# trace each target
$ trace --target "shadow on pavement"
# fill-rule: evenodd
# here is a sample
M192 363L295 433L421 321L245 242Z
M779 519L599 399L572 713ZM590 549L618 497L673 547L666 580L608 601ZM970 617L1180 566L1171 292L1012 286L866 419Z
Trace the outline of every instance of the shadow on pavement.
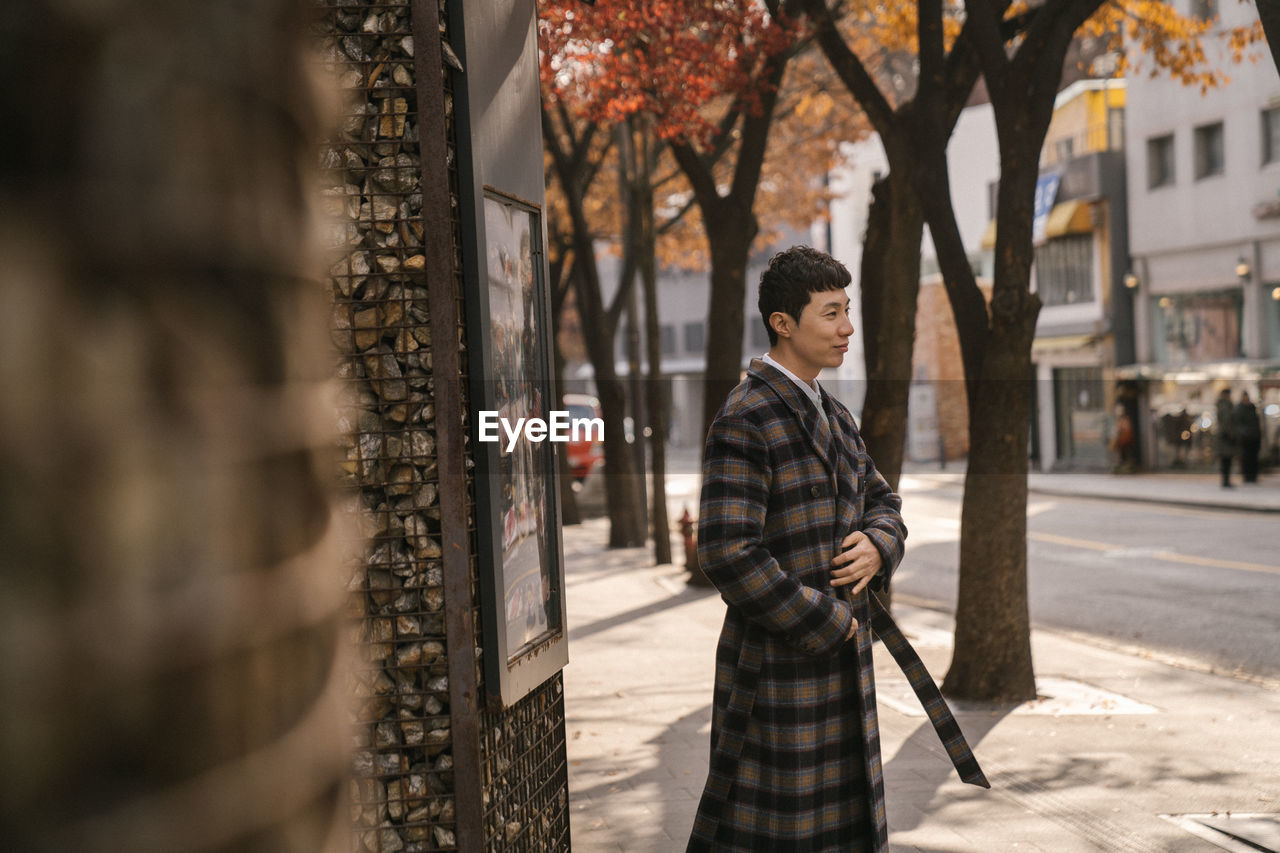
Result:
M924 719L904 741L893 757L884 764L884 774L888 803L888 818L891 832L915 829L929 813L928 806L942 786L950 780L960 781L929 720ZM965 714L957 712L957 720L993 788L1001 784L997 774L993 774L993 768L984 762L980 742L1007 716L1012 706L980 714ZM966 785L961 789L972 796L987 796L989 791ZM896 807L897 799L909 799L912 808Z
M718 595L714 589L700 587L688 586L683 591L670 597L584 624L571 627L569 633L570 644L605 630L661 613L683 604Z

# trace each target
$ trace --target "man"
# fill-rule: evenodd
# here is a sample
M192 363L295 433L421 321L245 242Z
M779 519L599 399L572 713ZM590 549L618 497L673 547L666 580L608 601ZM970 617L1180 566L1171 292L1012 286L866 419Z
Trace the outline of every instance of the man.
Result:
M825 393L815 381L821 368L841 365L854 329L849 321L848 270L829 256L804 246L776 254L761 278L758 305L770 339L770 353L752 361L747 377L728 397L709 430L705 451L698 540L700 565L728 604L716 659L710 771L688 849L723 851L885 851L887 839L871 653L872 627L890 645L888 616L868 598L868 590L883 590L903 554L906 531L900 512L901 502L875 468L848 410ZM958 766L973 759L957 728L934 720ZM986 785L974 761L965 780Z
M1242 479L1245 484L1258 483L1259 459L1262 437L1261 424L1256 406L1252 402L1249 394L1244 392L1233 413L1235 433L1240 447Z
M1238 450L1235 428L1235 411L1228 388L1224 388L1220 391L1215 410L1215 425L1212 442L1219 463L1222 488L1233 488L1230 478L1233 457Z

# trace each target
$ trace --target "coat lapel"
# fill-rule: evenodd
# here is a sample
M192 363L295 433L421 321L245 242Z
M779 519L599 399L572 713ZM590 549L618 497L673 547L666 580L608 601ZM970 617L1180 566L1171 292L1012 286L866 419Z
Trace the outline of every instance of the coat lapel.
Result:
M836 473L834 451L836 443L834 434L824 432L820 429L819 418L824 416L819 413L799 388L786 376L772 366L759 359L752 359L748 371L769 386L792 412L799 422L808 442L832 474ZM831 441L825 439L823 435L831 435Z

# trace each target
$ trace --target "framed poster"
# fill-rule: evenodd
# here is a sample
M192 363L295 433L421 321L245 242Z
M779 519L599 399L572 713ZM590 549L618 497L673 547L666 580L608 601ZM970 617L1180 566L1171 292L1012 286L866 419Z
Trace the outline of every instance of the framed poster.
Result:
M551 378L553 354L543 256L541 212L535 205L486 187L483 196L482 275L471 305L473 354L481 363L471 368L477 474L478 530L486 673L491 697L495 686L502 704L511 705L568 662L565 632L563 567L555 443L546 435L520 426L549 421L549 402L554 400Z

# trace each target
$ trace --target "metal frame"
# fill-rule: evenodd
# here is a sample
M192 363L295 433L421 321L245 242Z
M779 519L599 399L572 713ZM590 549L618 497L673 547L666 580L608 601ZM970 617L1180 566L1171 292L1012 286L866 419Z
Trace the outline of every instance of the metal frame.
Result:
M527 453L534 467L527 474L542 491L540 513L534 517L536 532L517 531L517 544L508 547L505 538L513 510L504 508L506 487L518 485L523 478L511 472L515 456L504 453L503 442L480 442L472 424L473 452L477 462L477 524L485 656L486 693L508 708L567 664L563 550L561 537L559 480L554 447L549 441L529 446ZM479 224L497 207L531 217L534 328L536 332L534 363L525 366L535 386L526 391L540 395L544 416L549 402L556 399L552 375L552 346L542 210L531 203L485 186L483 196L473 202ZM484 227L477 227L469 254L474 260L479 282L467 292L472 366L471 377L472 411L498 409L496 376L502 371L491 327L497 306L491 304L492 286L486 265L494 246L494 236ZM545 608L547 627L531 638L513 640L511 608L522 605L509 571L508 561L520 547L527 551L536 542L543 594L550 596ZM514 618L524 618L531 607L525 606Z
M476 461L476 515L485 692L491 708L511 707L562 669L568 662L559 490L554 446L548 442L538 445L536 455L545 484L544 544L539 548L541 560L550 562L546 583L551 601L547 631L513 649L507 635L502 504L501 457L498 444L478 441L477 410L495 409L495 359L490 320L490 284L487 272L489 236L486 232L486 199L533 213L532 248L538 330L535 358L529 373L538 380L544 413L554 399L551 326L545 226L541 202L542 184L540 134L526 140L512 135L509 123L529 120L520 110L528 108L536 119L536 99L531 106L522 99L528 83L504 64L514 58L505 50L528 35L493 7L466 11L458 0L449 0L450 41L466 70L455 75L455 108L469 364L472 455ZM536 17L532 0L522 0L517 4L532 24ZM536 95L536 68L531 91Z
M432 371L436 413L437 464L442 493L440 504L447 654L454 774L457 849L463 853L483 850L483 778L480 745L478 688L475 661L475 630L472 612L471 549L465 495L465 429L454 413L463 411L461 355L453 345L461 325L457 279L452 248L455 240L443 77L444 65L438 0L412 0L412 14L418 106L423 199L422 215L427 253L426 277L429 284L429 323L432 340ZM444 499L445 489L455 497Z

